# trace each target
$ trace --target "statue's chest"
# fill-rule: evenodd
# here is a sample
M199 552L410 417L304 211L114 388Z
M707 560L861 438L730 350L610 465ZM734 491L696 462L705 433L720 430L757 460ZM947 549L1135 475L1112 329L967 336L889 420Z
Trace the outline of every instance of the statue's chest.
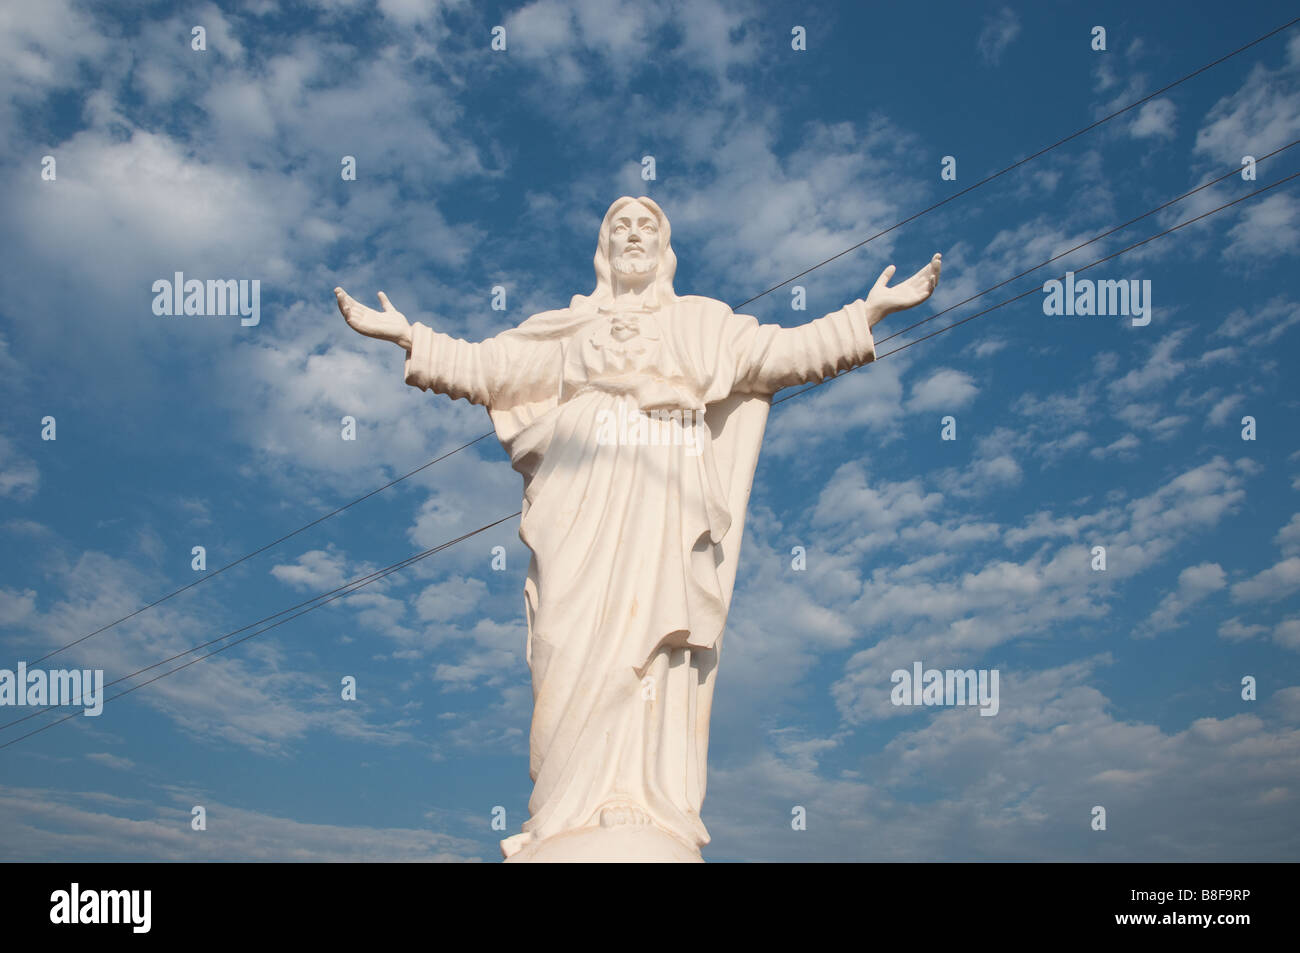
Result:
M663 321L655 312L629 310L603 314L579 335L579 347L570 351L580 365L580 372L589 377L644 373L661 374L668 372L672 363L670 349Z
M632 398L641 409L682 409L703 410L702 393L703 385L684 369L690 364L678 353L672 314L661 311L620 310L603 312L578 331L566 346L565 369L559 395L560 403L592 391Z

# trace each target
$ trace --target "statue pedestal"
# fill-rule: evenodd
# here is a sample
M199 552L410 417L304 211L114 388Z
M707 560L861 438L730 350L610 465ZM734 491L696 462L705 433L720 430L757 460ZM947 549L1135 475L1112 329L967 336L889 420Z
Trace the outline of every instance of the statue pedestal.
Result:
M651 824L620 824L612 826L595 825L566 832L526 846L504 862L513 863L704 863L700 851Z

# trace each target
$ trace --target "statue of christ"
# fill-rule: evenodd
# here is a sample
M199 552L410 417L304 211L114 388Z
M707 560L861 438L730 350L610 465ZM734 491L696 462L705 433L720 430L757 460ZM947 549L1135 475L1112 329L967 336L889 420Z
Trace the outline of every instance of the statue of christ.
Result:
M734 312L720 300L674 293L675 261L668 218L650 198L621 197L611 205L601 224L595 254L596 290L481 342L469 343L407 320L380 291L381 311L365 307L336 287L337 306L352 329L404 348L406 384L484 405L524 485L520 537L532 554L524 591L534 708L530 737L530 774L535 784L522 832L501 842L506 860L702 860L698 849L710 841L701 818L712 702L749 496L771 398L781 388L816 382L875 359L872 328L883 316L925 302L940 278L940 254L908 280L889 286L895 267L885 269L867 296L819 319L789 330Z

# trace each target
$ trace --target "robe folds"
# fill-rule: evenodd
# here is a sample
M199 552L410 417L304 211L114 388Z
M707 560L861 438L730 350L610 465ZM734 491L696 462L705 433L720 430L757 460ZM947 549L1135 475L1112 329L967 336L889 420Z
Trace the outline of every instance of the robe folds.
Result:
M671 295L632 311L597 306L593 299L576 295L569 308L542 313L481 343L468 343L414 323L404 380L411 385L487 406L498 437L525 483L520 535L532 554L524 592L535 712L530 733L530 774L535 783L523 832L501 842L507 858L534 841L599 823L602 807L635 806L658 826L696 849L709 842L700 814L705 788L709 720L720 647L735 578L748 499L772 394L787 386L815 382L875 359L874 343L862 300L798 328L765 325L711 298Z

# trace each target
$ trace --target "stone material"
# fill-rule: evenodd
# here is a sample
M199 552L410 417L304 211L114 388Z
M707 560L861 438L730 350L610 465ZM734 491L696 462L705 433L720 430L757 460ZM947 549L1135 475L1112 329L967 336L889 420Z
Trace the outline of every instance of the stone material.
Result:
M533 555L524 591L534 708L530 739L531 815L520 833L501 842L508 861L697 861L709 837L699 815L705 793L709 724L722 640L740 551L748 499L772 394L783 387L815 382L875 359L872 326L883 317L928 299L940 275L940 255L907 281L889 287L890 265L865 299L794 329L765 324L710 298L677 295L672 287L676 265L667 217L652 199L624 197L613 203L601 224L595 258L596 290L484 341L470 344L405 319L380 291L381 312L365 307L335 288L343 317L360 333L397 343L406 350L405 381L413 386L484 405L524 487L520 536Z

